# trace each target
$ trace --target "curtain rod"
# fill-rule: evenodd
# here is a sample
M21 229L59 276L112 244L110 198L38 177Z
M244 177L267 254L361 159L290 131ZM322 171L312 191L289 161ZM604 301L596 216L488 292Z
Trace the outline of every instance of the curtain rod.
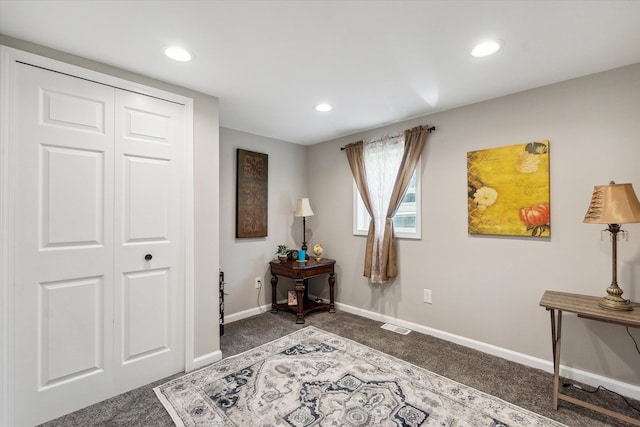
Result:
M434 126L432 126L427 128L428 133L431 133L436 130L436 127ZM345 147L341 147L340 150L343 151L347 148Z

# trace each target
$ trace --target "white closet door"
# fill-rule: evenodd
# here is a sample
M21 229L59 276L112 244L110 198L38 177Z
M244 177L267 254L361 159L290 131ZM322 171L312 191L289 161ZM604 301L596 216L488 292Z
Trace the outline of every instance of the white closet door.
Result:
M115 292L115 345L117 365L117 383L127 390L183 370L184 366L184 240L182 232L184 225L180 216L180 207L186 203L181 193L184 140L184 106L166 101L118 90L116 96L115 184L116 188L115 243L116 247L115 266L116 287Z
M184 364L184 229L182 184L184 135L184 106L26 65L16 66L15 117L15 233L15 419L17 427L40 423L183 370Z
M113 145L113 89L19 63L17 67L15 142L16 187L15 196L15 410L17 426L30 425L108 397L113 367L111 355L113 351L113 177L114 150Z

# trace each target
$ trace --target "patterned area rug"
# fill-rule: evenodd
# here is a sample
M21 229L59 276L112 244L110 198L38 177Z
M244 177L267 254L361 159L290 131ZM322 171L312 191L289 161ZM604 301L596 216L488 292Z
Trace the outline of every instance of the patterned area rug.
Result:
M404 426L562 426L564 425L355 342L310 326L296 332L233 357L223 360L174 380L154 389L157 395L178 426Z

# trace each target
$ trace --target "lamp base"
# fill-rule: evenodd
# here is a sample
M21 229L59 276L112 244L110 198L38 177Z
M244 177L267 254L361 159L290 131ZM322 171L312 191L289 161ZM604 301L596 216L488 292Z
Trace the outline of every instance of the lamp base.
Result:
M601 298L598 304L601 307L607 309L621 311L629 311L633 310L633 306L631 304L629 300L626 300L619 296L613 295L608 295Z

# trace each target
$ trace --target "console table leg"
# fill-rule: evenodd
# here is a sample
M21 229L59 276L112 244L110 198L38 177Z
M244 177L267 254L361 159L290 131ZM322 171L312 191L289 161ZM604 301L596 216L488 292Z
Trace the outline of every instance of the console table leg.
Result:
M272 306L271 313L276 313L278 312L277 299L277 287L278 279L277 275L272 275L271 279L272 289Z
M329 273L329 278L328 278L330 289L330 296L329 313L335 313L334 298L335 275L335 273Z
M297 315L296 324L305 324L304 315L304 306L306 291L306 280L302 280L300 281L296 280L295 289L297 296Z
M559 388L559 380L561 337L562 315L562 311L558 309L557 320L555 310L550 310L551 316L552 340L552 344L554 368L554 373L553 406L554 410L558 410Z

